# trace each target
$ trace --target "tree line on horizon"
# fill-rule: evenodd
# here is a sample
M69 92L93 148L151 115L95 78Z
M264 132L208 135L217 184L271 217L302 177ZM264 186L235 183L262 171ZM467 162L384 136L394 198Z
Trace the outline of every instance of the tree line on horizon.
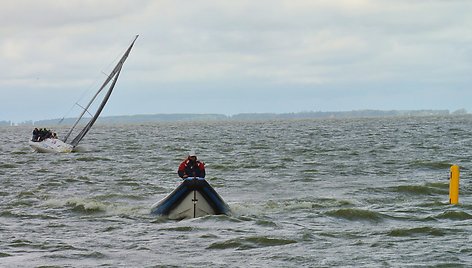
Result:
M375 117L413 116L436 116L459 115L469 114L465 109L460 109L451 113L449 110L391 110L387 111L379 110L364 110L342 111L327 112L317 111L290 113L242 113L234 115L214 114L156 114L136 115L114 116L105 116L98 119L97 123L106 124L135 123L168 122L191 121L218 121L231 120L235 121L240 120L266 120L289 119L331 118L352 118ZM11 121L0 121L0 126L24 125L25 126L40 126L63 125L71 125L75 122L76 118L66 118L64 119L54 119L34 121L30 120L15 124Z

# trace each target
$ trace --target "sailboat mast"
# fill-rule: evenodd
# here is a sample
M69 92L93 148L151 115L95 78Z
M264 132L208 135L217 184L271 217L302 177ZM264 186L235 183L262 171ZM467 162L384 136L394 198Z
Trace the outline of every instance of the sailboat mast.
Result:
M107 100L112 91L122 67L128 56L133 46L139 35L137 35L133 41L122 57L113 70L93 97L84 109L69 131L64 138L63 140L65 143L85 113L94 101L99 94L108 84L113 78L115 78L114 82L110 88L105 99L102 103L101 107L95 114L85 128L80 132L82 133L86 128L90 129L94 122L95 122ZM76 146L78 143L88 131L88 130L87 129L80 139L76 139L81 135L80 133L74 140L77 144L73 145Z
M74 147L78 145L78 144L91 128L92 126L98 118L99 115L103 109L110 96L120 74L122 65L121 65L120 69L119 69L114 78L112 84L111 84L109 89L98 109L95 115L87 124L76 137L72 140L71 145L75 146Z

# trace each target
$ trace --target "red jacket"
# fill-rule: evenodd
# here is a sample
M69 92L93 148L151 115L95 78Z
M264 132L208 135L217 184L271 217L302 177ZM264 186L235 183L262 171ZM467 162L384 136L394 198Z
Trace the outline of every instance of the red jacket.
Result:
M204 178L206 174L205 175L205 170L204 163L197 160L197 161L193 162L189 159L184 160L179 166L178 170L178 174L181 178L190 177L197 177Z

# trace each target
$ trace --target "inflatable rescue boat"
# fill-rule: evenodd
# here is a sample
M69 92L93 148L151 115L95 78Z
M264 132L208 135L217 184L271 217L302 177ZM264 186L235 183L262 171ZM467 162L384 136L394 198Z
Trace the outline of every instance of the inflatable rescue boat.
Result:
M170 219L178 220L199 217L207 215L219 215L221 214L230 215L230 208L204 178L186 178L176 189L163 199L152 206L151 211L152 215L166 216Z

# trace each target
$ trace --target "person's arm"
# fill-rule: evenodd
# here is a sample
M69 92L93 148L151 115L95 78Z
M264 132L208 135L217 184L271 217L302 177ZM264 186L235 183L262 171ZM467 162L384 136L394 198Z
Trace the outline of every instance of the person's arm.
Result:
M179 177L183 178L187 178L189 176L186 174L185 173L186 164L185 161L183 162L179 165L178 172Z
M205 178L206 174L205 170L205 166L203 165L205 165L202 161L199 166L199 168L201 172L200 171L201 175L201 178Z

